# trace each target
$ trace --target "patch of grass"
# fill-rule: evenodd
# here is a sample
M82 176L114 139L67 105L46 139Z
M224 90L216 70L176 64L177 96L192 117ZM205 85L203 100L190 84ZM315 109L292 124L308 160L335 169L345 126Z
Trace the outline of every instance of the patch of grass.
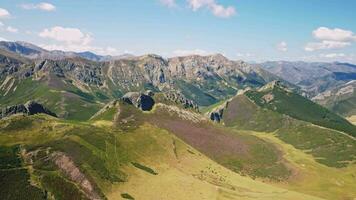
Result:
M203 90L199 88L194 84L189 83L184 81L177 81L177 85L184 95L185 96L189 99L193 100L195 102L200 106L207 106L216 103L218 100L216 98L209 94L204 92Z
M31 127L33 122L30 118L24 117L14 120L10 120L7 126L1 130L5 131L13 132L26 129Z
M285 142L291 144L295 147L299 149L304 150L315 157L318 162L331 167L345 167L352 163L356 164L356 141L347 136L336 131L302 123L296 123L295 125L287 127L281 129L276 132L278 138L279 138Z
M73 183L65 179L61 176L55 173L43 173L40 178L40 180L44 188L52 194L54 195L55 199L71 199L86 200L88 199L83 192L81 192L77 186Z
M289 144L292 144L295 148L307 151L310 154L317 158L317 161L325 165L332 167L345 167L351 163L355 163L356 153L355 148L356 144L355 140L337 131L313 125L311 123L300 121L273 111L259 107L250 101L245 96L241 95L234 98L229 104L227 109L225 110L223 118L226 125L238 129L271 132L275 132L280 139Z
M85 146L79 143L69 139L63 139L65 140L60 140L52 142L48 144L44 145L65 153L73 158L76 165L80 167L84 170L83 166L86 164L90 166L102 179L107 180L113 183L116 182L122 182L126 180L126 175L120 171L114 172L110 171L105 165L106 162L99 157L92 153L92 151Z
M133 162L132 161L132 165L139 169L140 169L154 175L158 175L159 174L152 169L146 166L139 163Z
M2 200L12 200L35 199L46 199L46 197L45 193L41 189L34 186L30 184L30 176L27 171L27 169L12 169L10 170L0 170L0 196Z
M45 193L41 189L30 184L30 176L28 172L28 169L23 166L21 157L20 156L20 149L19 145L18 145L8 147L6 146L0 146L0 198L6 200L11 200L34 199L46 199Z
M19 155L19 151L20 149L18 145L10 147L3 146L0 146L0 169L6 169L17 168L22 166L21 159Z

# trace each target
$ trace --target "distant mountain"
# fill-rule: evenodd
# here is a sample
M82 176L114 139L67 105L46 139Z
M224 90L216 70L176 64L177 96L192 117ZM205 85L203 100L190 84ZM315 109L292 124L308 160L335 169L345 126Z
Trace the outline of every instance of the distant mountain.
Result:
M353 80L337 87L319 94L313 98L313 102L314 101L320 104L341 115L349 117L349 116L356 115L356 80Z
M32 59L54 59L58 60L68 58L79 57L87 59L93 61L106 61L111 59L111 56L102 56L88 51L84 52L69 52L58 50L49 51L37 46L30 43L24 42L19 41L15 42L0 41L0 49L2 49L13 52Z
M262 68L300 87L308 93L312 97L317 95L322 92L326 91L344 84L348 82L356 79L356 65L345 63L327 63L315 62L311 63L303 62L297 62L278 61L274 62L267 62L259 64Z
M26 57L33 58L37 57L42 54L49 52L46 50L36 46L29 43L23 42L14 42L0 41L0 49L2 49L16 53Z

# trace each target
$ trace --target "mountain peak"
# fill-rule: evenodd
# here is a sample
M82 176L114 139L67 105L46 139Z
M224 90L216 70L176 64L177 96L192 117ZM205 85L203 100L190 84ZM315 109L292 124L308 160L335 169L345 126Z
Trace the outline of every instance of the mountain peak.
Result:
M272 90L276 88L283 89L281 90L291 91L279 80L274 80L266 84L259 89L259 91L265 91Z

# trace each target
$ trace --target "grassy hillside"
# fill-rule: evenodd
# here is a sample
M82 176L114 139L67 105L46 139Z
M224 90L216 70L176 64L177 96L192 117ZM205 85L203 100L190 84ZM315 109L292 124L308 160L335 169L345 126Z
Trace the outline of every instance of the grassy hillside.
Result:
M297 149L303 150L315 157L318 162L331 167L345 167L351 163L355 163L356 152L355 149L356 143L355 139L338 131L333 130L314 125L310 123L294 119L289 116L281 114L259 106L254 103L244 95L238 95L229 102L227 109L225 109L223 118L226 126L236 129L252 130L257 131L271 132L275 133L277 137L286 143L293 145Z
M105 102L108 100L100 93L89 93L83 92L71 84L69 83L61 83L62 85L58 85L54 87L51 84L44 81L36 81L29 78L21 80L13 79L4 84L3 89L0 88L0 95L2 95L0 99L0 107L10 106L25 103L30 100L36 100L52 110L61 117L72 120L88 120L93 114L99 110L102 105L97 102L101 101ZM52 83L57 81L51 80Z
M296 119L313 123L313 124L341 131L356 137L356 127L343 118L323 107L295 93L288 91L277 86L274 87L269 89L256 91L252 90L246 92L246 96L250 98L254 102L258 105L281 114L288 115Z
M20 199L24 196L30 195L35 199L47 198L66 199L70 198L85 199L95 197L113 199L153 199L157 198L180 199L242 199L296 199L318 199L314 197L286 190L244 177L225 168L211 160L169 132L147 123L140 124L127 131L122 131L121 127L97 126L82 123L59 120L41 115L27 117L17 116L0 121L0 142L2 159L1 166L1 199ZM10 185L6 180L15 181ZM5 170L13 170L14 173L9 173ZM13 193L16 188L17 193Z

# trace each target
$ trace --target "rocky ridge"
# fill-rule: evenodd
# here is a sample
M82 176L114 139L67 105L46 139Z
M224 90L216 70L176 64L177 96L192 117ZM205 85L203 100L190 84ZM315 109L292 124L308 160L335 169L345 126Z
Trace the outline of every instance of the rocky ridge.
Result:
M17 114L32 115L41 113L57 117L57 115L46 108L42 105L34 101L28 101L27 103L23 104L14 105L9 107L6 107L1 110L0 111L0 119L2 118L9 117L9 116Z

